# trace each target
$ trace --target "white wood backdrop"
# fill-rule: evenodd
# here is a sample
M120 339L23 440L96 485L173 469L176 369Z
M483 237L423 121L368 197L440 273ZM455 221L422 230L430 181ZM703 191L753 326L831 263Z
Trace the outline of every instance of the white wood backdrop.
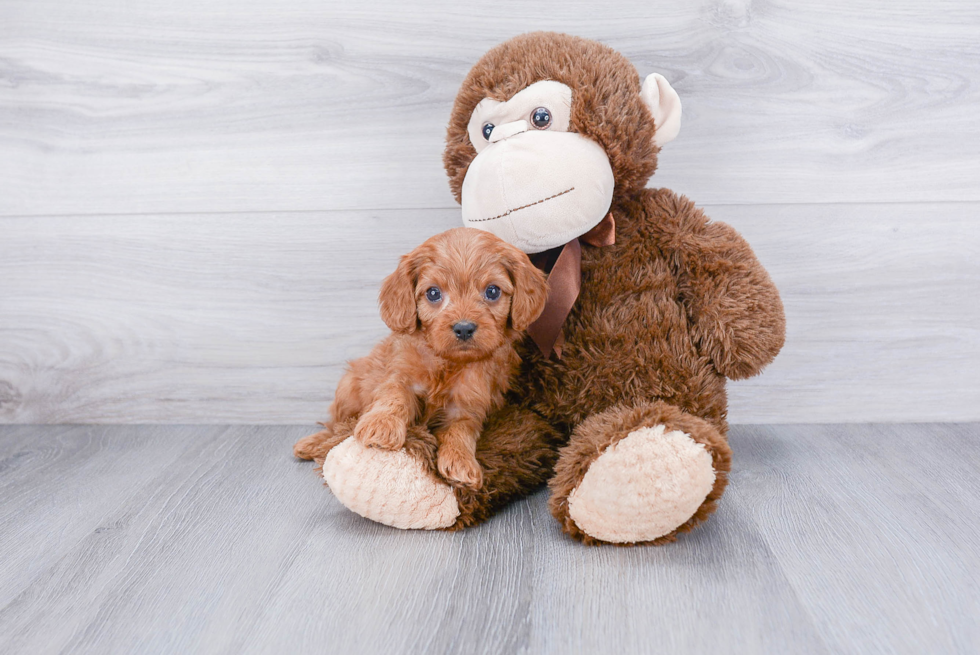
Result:
M376 288L401 253L460 220L439 160L453 96L467 70L487 48L521 31L552 29L597 38L627 54L643 74L662 71L683 97L685 116L680 137L665 150L651 186L667 186L687 195L746 235L782 290L789 322L787 348L763 376L731 387L733 422L980 420L980 6L971 0L949 2L840 0L834 2L650 1L531 3L505 0L478 7L453 1L348 3L328 0L151 0L123 3L104 0L5 0L0 5L0 422L196 422L309 423L322 418L344 360L364 353L385 332L376 310Z

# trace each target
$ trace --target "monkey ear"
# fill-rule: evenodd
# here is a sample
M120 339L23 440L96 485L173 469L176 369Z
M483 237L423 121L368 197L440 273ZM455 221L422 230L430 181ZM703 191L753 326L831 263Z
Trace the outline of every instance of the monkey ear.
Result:
M413 252L402 257L396 270L385 278L381 286L379 297L380 314L384 322L392 331L397 332L409 333L414 332L417 326L417 311L415 295L415 287L416 259Z
M654 142L657 147L661 147L676 137L680 129L682 111L679 96L663 75L656 73L646 76L641 89L641 97L652 113L656 129L654 137Z
M514 290L511 300L510 316L512 327L519 332L528 328L541 314L544 310L547 299L548 289L547 280L545 274L534 266L526 254L514 247L507 245L514 252L506 259L506 264L514 285Z

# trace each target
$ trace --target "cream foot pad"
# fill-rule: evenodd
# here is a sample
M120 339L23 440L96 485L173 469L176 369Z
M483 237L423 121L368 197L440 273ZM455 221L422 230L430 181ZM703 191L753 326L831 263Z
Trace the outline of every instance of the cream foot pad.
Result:
M351 436L329 452L322 466L323 476L335 496L350 510L368 519L400 529L437 529L452 526L459 514L459 508L451 487L439 480L403 450L389 451L364 447Z
M700 506L714 485L715 477L711 456L704 447L682 431L667 432L664 425L638 429L608 448L593 462L580 483L568 497L569 515L584 532L597 539L613 543L628 543L652 540L670 533L688 520Z

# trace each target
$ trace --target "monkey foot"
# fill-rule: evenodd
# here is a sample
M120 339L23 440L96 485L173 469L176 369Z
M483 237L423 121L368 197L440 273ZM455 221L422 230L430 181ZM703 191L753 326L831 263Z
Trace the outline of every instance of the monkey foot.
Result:
M460 513L459 506L451 487L437 478L404 450L389 451L366 447L350 436L328 453L322 465L323 476L336 498L350 510L368 519L399 529L438 529L452 526Z
M629 543L648 542L669 535L692 518L714 487L716 476L711 456L705 447L680 430L667 431L664 425L637 429L609 447L591 464L578 485L568 496L568 515L580 530L594 539L612 543Z

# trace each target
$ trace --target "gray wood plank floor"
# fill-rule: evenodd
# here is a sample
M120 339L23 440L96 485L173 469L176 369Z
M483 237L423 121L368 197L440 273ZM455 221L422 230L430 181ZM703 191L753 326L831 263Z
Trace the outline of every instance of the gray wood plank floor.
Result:
M715 517L699 531L663 548L586 548L564 537L546 511L546 492L515 504L484 526L456 534L396 531L361 519L340 506L314 475L310 464L293 461L288 448L305 428L274 426L10 426L0 427L0 653L310 652L315 653L620 653L624 652L721 653L974 653L980 650L980 482L980 424L899 425L735 426L731 439L736 459L729 492Z

